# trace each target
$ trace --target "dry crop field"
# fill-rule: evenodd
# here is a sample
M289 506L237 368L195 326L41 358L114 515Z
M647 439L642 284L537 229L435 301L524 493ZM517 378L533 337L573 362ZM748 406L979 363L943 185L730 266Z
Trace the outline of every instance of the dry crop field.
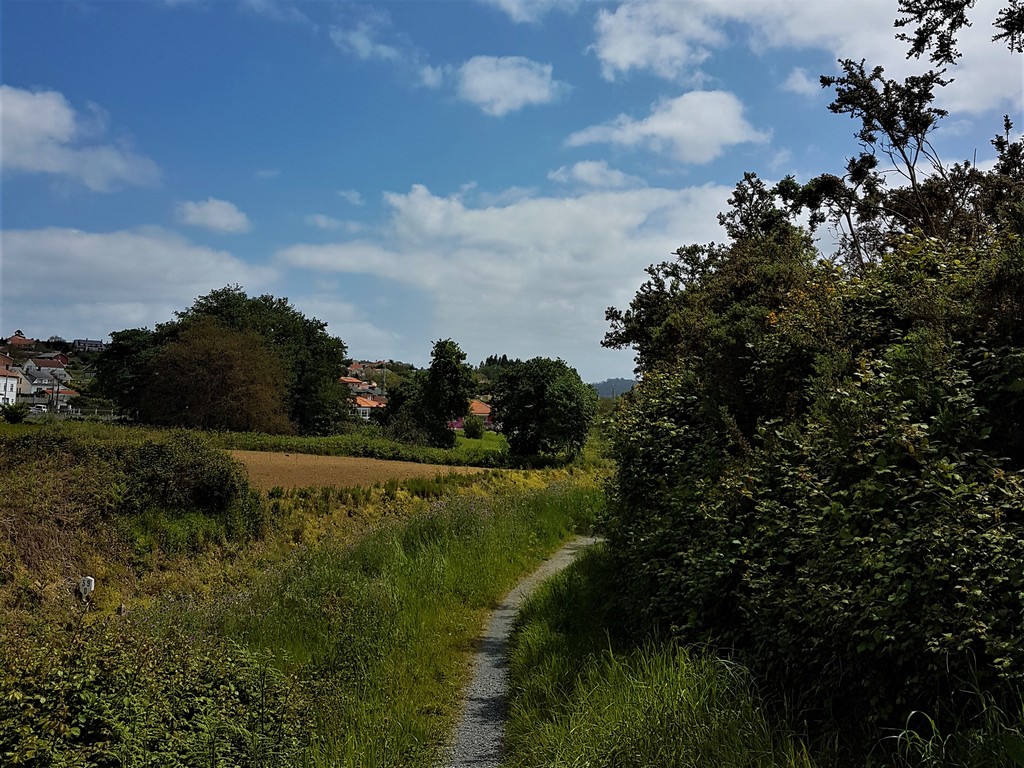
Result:
M405 480L418 477L434 477L440 474L481 472L479 467L460 467L374 459L256 451L232 450L231 455L245 466L251 483L263 492L277 486L287 489L315 486L353 487L382 483L389 480Z

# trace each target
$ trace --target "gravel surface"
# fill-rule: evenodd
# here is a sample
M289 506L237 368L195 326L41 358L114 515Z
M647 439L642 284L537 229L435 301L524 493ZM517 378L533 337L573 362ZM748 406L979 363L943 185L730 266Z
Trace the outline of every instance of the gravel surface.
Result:
M475 656L472 680L464 695L464 711L455 732L453 743L445 764L451 768L497 768L501 762L501 748L504 726L507 685L507 641L516 615L522 603L539 584L570 564L581 550L598 540L590 537L577 537L559 550L538 569L512 590L494 612L488 627L480 639Z

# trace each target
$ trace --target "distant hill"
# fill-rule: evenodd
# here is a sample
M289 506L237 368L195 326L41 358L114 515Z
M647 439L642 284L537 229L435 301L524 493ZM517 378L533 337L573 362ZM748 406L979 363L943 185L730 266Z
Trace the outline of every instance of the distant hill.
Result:
M613 397L621 395L633 388L636 384L635 380L622 378L612 378L598 383L594 383L590 385L595 389L600 397Z

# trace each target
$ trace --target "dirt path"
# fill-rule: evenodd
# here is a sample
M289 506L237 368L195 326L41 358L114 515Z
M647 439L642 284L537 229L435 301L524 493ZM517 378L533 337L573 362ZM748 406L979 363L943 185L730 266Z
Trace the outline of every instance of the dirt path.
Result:
M464 695L464 710L454 735L454 739L445 763L450 768L497 768L501 762L501 746L504 728L507 685L507 642L516 615L523 602L538 585L573 562L580 551L598 540L590 537L578 537L561 548L537 570L512 590L494 612L486 630L480 639L478 649L475 655L472 680Z
M314 486L328 486L345 487L364 486L393 479L404 480L416 477L434 477L439 474L481 472L479 468L463 467L361 458L312 455L308 454L234 450L230 454L245 465L251 482L256 488L265 491L277 486L287 489Z

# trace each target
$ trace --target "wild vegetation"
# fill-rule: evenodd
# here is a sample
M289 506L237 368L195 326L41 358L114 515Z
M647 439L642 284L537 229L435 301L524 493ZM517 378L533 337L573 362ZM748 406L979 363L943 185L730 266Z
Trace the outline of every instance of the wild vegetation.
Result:
M197 434L81 425L71 428L10 428L2 434L0 481L11 490L0 509L4 547L0 554L0 640L6 661L0 670L0 759L6 765L429 765L444 741L456 710L466 651L488 606L576 526L588 527L604 498L592 475L564 470L416 480L367 488L310 488L254 494L236 465ZM85 602L74 593L74 577L95 575L96 591Z
M158 325L155 329L128 329L111 333L112 343L96 360L97 387L131 420L167 426L309 434L329 434L350 417L347 388L339 383L346 349L343 341L326 333L326 323L306 317L284 299L266 295L251 298L239 286L228 286L197 298L191 307L176 313L176 319Z
M617 588L615 568L606 547L600 544L587 550L575 564L540 587L520 612L511 644L510 663L511 690L506 745L509 753L505 765L526 768L578 766L639 768L760 766L786 768L811 768L814 764L800 743L770 718L747 671L738 664L681 645L640 642L624 630L614 596Z
M618 468L607 534L622 577L618 592L637 629L733 652L777 695L827 763L886 763L900 744L942 742L943 756L926 758L942 765L1011 765L1021 754L1024 611L1024 442L1024 139L1014 140L1010 120L993 142L998 158L992 170L941 162L928 138L945 113L933 105L943 74L931 72L898 82L860 63L844 61L841 76L821 78L836 94L830 109L858 120L861 152L849 160L844 177L822 175L802 185L790 178L772 186L746 174L720 218L730 242L679 249L676 260L655 265L627 311L609 310L608 346L635 348L642 382L623 402L613 443ZM825 259L797 219L838 232L838 251Z

